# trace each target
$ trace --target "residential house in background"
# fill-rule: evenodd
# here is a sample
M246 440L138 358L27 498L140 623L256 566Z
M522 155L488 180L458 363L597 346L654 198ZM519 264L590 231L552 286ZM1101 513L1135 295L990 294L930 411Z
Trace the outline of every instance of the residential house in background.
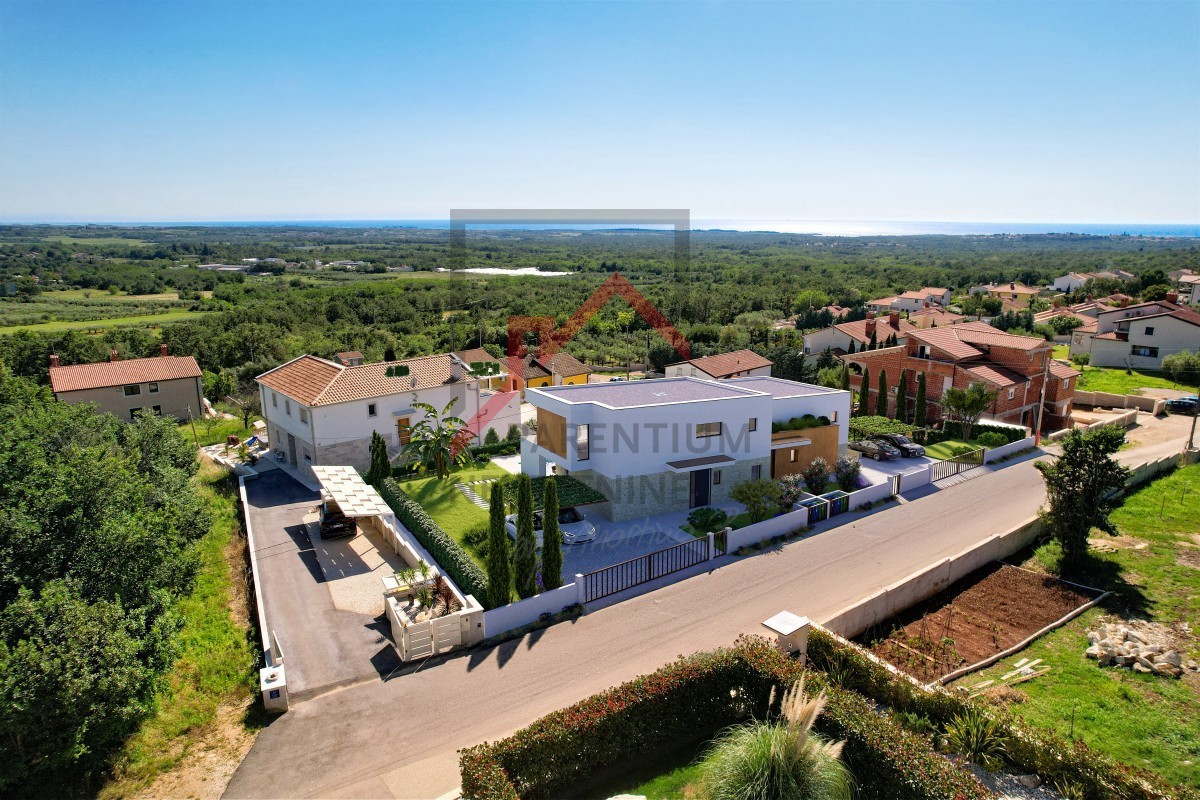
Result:
M1070 272L1063 276L1057 277L1048 288L1052 290L1067 293L1075 292L1090 281L1099 280L1116 280L1127 281L1137 277L1132 273L1118 269L1118 270L1095 272Z
M948 311L938 307L930 307L909 314L907 320L910 324L919 329L956 324L965 320L965 316Z
M266 422L269 442L276 458L308 474L314 465L348 465L365 472L370 466L369 446L373 432L377 432L387 441L389 456L394 460L409 440L410 428L426 416L414 405L426 402L440 412L452 398L456 401L449 414L464 419L475 436L481 438L490 427L503 437L509 425L521 422L517 392L496 392L484 388L485 379L472 374L468 364L448 353L398 361L348 365L306 354L258 376L263 416Z
M1037 424L1039 401L1044 401L1043 431L1065 426L1070 413L1078 371L1051 358L1052 344L1041 337L1020 336L1002 332L982 322L969 322L951 326L911 331L904 345L842 356L851 366L851 387L861 389L863 370L869 370L871 405L873 411L880 408L877 388L880 372L886 369L888 386L887 412L893 415L900 376L906 374L908 407L912 410L919 373L926 376L927 418L934 420L942 416L941 397L951 386L963 389L980 381L998 393L994 405L985 416L990 419L1032 427ZM1059 382L1052 392L1048 382L1046 398L1040 397L1044 380Z
M1193 274L1187 270L1180 270L1178 278L1173 278L1173 284L1175 288L1178 304L1187 305L1200 304L1200 275Z
M918 291L907 291L898 295L872 300L865 304L868 308L879 313L886 313L890 311L913 312L934 306L944 307L950 304L951 294L949 289L942 287L924 287Z
M742 481L797 472L820 454L832 463L846 444L845 426L851 404L848 392L767 377L746 377L717 381L680 377L664 379L529 389L527 399L537 410L537 439L522 441L522 471L533 476L546 475L551 466L597 489L609 499L596 510L613 521L730 502L731 488ZM827 424L773 435L771 424L807 414L826 419Z
M587 384L592 370L563 349L550 356L543 356L536 353L527 354L522 361L522 372L519 383L523 393L525 389L553 386Z
M120 360L115 350L111 351L110 362L61 366L57 355L51 355L49 373L51 388L57 400L68 403L96 403L98 411L112 413L122 420L131 421L138 412L145 411L182 420L201 415L203 407L200 368L193 356L170 356L164 343L160 348L160 355L155 357Z
M727 379L748 376L770 376L773 362L751 350L743 349L727 353L697 358L665 366L665 377L696 377L706 379Z
M1179 297L1172 291L1167 300L1128 305L1099 313L1093 326L1077 328L1072 334L1070 352L1071 356L1086 353L1094 366L1161 370L1163 357L1174 353L1200 350L1200 313L1174 302Z
M868 312L867 319L841 323L837 323L827 328L807 334L804 338L804 354L818 354L827 349L839 354L849 352L853 346L854 351L863 349L873 341L878 345L883 343L895 334L898 343L903 343L908 332L917 328L901 316L899 311L893 311L884 316L876 316L874 312Z
M1040 293L1038 289L1014 282L1008 284L992 285L988 287L987 293L992 297L1010 303L1013 309L1022 310L1029 308L1032 302Z
M473 348L453 353L456 357L470 368L475 375L480 378L482 388L494 391L512 390L503 359L498 359L482 348Z

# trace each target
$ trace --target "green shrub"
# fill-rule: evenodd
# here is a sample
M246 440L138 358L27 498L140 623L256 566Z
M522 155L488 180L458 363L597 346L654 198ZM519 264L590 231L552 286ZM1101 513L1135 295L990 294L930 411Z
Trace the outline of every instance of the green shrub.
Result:
M720 509L708 507L694 509L687 517L688 523L696 532L705 533L717 531L725 527L728 519L727 513Z
M1078 353L1070 356L1070 361L1079 366L1084 366L1090 364L1090 353Z
M809 494L818 495L824 492L831 470L827 461L819 455L803 469L801 473L805 486Z
M862 468L859 460L848 455L844 455L838 458L834 466L834 477L840 489L847 492L853 491L858 488L857 483Z
M752 715L765 717L773 688L802 678L805 669L760 637L742 637L733 647L698 653L550 714L503 740L460 751L461 789L466 800L510 800L517 796L529 800L561 793L588 781L597 770L642 756L675 740L741 721ZM861 800L981 800L992 796L973 776L932 750L928 741L904 730L890 718L879 715L863 697L835 688L811 672L807 680L827 694L827 705L816 726L823 735L845 741L842 758L857 780Z
M976 437L976 441L981 445L989 449L1003 446L1009 443L1005 436L992 431L987 431Z
M910 434L914 429L914 425L882 416L862 416L852 418L849 422L849 435L851 439L856 440L867 438L871 435L887 433Z
M975 708L968 707L946 725L946 742L951 749L965 756L971 762L993 771L1002 766L1005 752L1005 736L1001 728L1000 721Z
M511 424L507 430L505 438L508 442L519 445L522 438L520 428L515 424Z
M1024 429L981 423L977 423L972 426L972 434L976 437L989 432L998 434L1004 437L1006 443L1018 441L1026 437ZM956 421L946 421L942 427L943 438L962 438L962 424Z
M500 443L500 437L494 428L489 428L486 433L483 442L484 445L495 445Z
M810 428L827 426L831 424L830 418L823 416L815 416L811 414L806 414L801 417L794 417L785 422L772 422L772 433L776 433L785 431L802 430Z
M379 488L379 493L396 514L398 519L428 551L440 567L458 586L464 593L472 595L485 607L489 606L487 580L485 574L470 555L433 520L418 503L406 495L393 479L384 479Z
M470 546L477 546L486 541L489 533L488 525L479 525L470 529L464 534L463 539L464 543Z

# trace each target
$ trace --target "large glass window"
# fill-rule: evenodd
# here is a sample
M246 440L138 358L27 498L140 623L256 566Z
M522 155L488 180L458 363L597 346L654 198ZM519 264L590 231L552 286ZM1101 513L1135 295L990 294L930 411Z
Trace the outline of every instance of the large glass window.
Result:
M710 422L708 423L700 423L696 425L696 438L701 438L715 436L720 436L722 422Z
M576 454L577 460L587 460L590 456L590 426L586 424L581 424L576 426Z

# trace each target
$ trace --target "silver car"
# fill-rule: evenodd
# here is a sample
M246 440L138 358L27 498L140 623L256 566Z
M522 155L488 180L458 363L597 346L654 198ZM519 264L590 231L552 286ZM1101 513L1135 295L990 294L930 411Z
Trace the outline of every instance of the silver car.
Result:
M582 514L574 507L561 508L558 515L559 526L564 544L573 544L587 542L594 540L596 533L594 526L584 518ZM538 548L543 547L543 511L536 511L533 515L534 531ZM517 536L517 514L507 515L505 522L506 529L510 537L515 540Z

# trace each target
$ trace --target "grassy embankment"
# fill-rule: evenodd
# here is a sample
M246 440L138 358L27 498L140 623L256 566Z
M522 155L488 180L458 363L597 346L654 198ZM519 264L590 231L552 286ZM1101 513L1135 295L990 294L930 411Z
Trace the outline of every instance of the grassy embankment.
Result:
M1200 640L1179 628L1185 622L1195 631L1200 617L1200 465L1192 465L1157 480L1129 496L1112 517L1122 535L1118 540L1098 533L1092 542L1105 550L1093 552L1092 564L1079 582L1115 592L1109 600L991 668L963 678L959 684L969 686L1004 675L1019 658L1041 659L1052 671L1016 687L1029 698L1011 708L1017 716L1081 740L1129 765L1153 769L1173 781L1200 788L1200 674L1179 680L1114 668L1103 668L1085 656L1086 632L1103 622L1119 619L1148 620L1170 628L1184 648L1184 658L1200 658ZM1043 545L1025 566L1036 569L1054 565L1059 551L1055 544Z
M114 767L113 776L99 794L102 800L128 797L135 794L194 796L198 784L202 794L218 795L223 787L209 784L210 776L228 778L251 744L257 728L255 654L250 623L244 533L237 514L237 485L230 473L204 461L196 482L214 518L210 532L196 544L200 568L194 590L178 602L177 611L184 624L178 636L179 656L157 700L156 710L127 742Z

